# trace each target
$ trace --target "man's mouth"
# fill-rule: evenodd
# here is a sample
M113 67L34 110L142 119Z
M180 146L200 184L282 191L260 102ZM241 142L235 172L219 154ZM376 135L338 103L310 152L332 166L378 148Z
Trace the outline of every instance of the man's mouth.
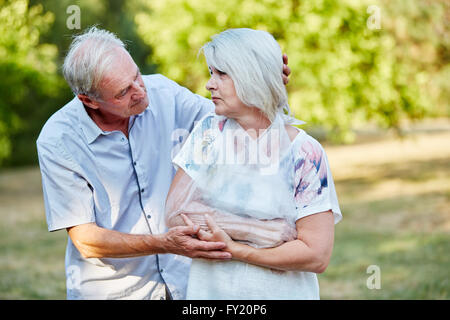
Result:
M141 99L136 102L132 104L132 107L137 106L135 105L141 104L144 100L144 98Z

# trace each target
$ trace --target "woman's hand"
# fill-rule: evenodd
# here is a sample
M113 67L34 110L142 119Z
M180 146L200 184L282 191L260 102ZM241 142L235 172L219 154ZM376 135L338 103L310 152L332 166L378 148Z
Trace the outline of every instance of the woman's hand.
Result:
M226 247L222 250L227 252L231 252L233 247L235 243L229 235L222 229L218 225L207 213L205 216L206 223L210 231L206 231L201 229L198 231L197 235L200 240L211 242L222 242L226 244ZM194 226L194 224L186 215L182 214L181 215L187 226Z

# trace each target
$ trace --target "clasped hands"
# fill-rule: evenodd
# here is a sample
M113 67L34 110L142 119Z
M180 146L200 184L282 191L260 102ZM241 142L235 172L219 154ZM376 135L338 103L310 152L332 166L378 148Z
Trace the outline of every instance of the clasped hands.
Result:
M222 242L226 245L223 251L231 253L232 252L232 248L235 243L232 239L216 222L209 214L205 214L205 221L209 231L199 228L197 233L197 237L201 240L211 242ZM195 227L194 223L184 214L180 214L187 226Z
M167 234L178 234L173 239L178 248L172 252L193 258L226 259L231 259L234 251L243 249L242 241L252 246L262 248L276 247L285 242L293 240L297 237L296 231L284 219L262 220L241 218L234 216L230 220L230 215L218 214L212 210L212 214L206 214L180 213L179 215L184 222L185 226L172 227ZM220 224L216 219L219 219Z

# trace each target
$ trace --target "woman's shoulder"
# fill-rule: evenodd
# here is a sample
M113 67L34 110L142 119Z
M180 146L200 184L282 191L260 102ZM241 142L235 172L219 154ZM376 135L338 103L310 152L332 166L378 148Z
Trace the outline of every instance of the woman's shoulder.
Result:
M285 124L285 129L292 143L293 142L294 142L297 137L303 130L300 129L293 126L289 124Z
M305 131L301 129L288 125L286 126L291 128L286 128L290 137L293 137L292 141L294 152L297 156L304 157L305 155L312 154L318 155L323 153L323 147L319 141Z

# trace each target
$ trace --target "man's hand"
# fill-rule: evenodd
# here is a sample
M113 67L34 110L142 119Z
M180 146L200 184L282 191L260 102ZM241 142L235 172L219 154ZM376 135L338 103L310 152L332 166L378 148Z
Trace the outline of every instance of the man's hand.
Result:
M200 240L193 237L198 235L200 231L200 227L191 223L191 225L185 226L179 226L171 228L167 233L163 235L162 243L166 251L172 253L187 256L193 258L199 258L218 259L222 260L227 259L231 259L231 254L221 250L227 247L224 242L213 242Z
M193 238L199 231L199 226L180 226L170 229L167 233L158 235L140 234L129 234L103 228L99 227L94 223L89 223L67 228L72 241L84 258L119 258L134 257L146 255L157 254L171 253L183 255L194 258L231 259L231 254L220 250L226 247L225 243L221 242L213 242L203 241Z
M291 70L288 66L288 58L286 54L283 54L283 81L285 85L287 85L289 81L289 75L291 74Z

